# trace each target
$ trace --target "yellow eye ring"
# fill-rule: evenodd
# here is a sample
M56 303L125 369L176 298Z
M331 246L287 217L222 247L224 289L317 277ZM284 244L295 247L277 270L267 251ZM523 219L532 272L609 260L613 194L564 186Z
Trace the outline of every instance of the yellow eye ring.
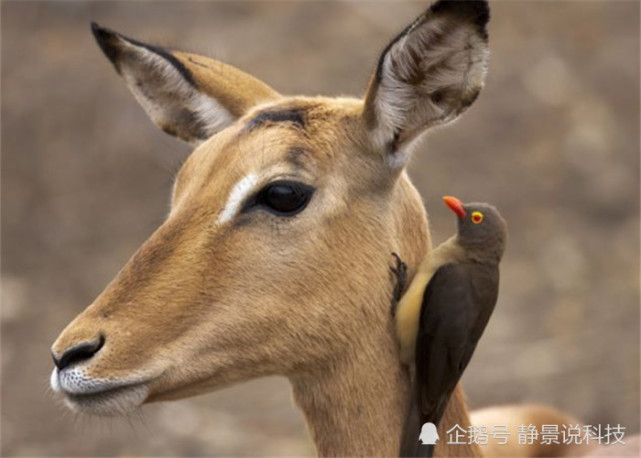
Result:
M484 217L482 213L478 211L476 211L471 214L471 219L473 223L478 224L482 222Z

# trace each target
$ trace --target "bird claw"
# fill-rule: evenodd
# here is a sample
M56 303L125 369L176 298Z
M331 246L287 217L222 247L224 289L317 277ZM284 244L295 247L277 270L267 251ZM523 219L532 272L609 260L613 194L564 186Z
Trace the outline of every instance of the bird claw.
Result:
M403 294L407 280L407 264L403 262L399 254L393 252L392 255L395 259L396 263L395 267L390 267L390 271L395 277L396 282L394 287L391 304L391 312L392 316L395 316L397 306Z

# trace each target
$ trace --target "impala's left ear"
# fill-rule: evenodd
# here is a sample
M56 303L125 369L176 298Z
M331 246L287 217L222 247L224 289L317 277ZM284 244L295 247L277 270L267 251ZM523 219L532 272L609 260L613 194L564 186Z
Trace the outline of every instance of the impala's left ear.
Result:
M446 123L455 119L475 101L484 82L489 54L486 26L489 20L489 6L485 0L438 0L389 44L380 57L376 71L372 78L366 95L363 115L368 128L373 148L389 156L392 164L402 167L409 158L408 144L420 134L433 126Z

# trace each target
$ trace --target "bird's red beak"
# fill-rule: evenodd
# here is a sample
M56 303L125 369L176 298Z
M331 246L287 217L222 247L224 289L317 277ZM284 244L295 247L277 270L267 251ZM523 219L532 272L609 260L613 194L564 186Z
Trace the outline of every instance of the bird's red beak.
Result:
M458 218L463 218L467 215L463 207L463 203L458 199L454 197L450 196L443 196L443 200L448 207L457 214Z

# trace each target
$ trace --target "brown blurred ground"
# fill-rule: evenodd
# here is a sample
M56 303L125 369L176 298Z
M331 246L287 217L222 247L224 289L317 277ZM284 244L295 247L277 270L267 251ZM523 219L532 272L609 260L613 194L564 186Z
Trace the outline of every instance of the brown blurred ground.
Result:
M425 3L356 3L336 2L161 2L2 2L2 455L287 455L312 453L301 418L291 403L286 380L261 380L194 399L145 407L142 415L126 419L76 419L53 400L47 388L51 364L48 347L71 318L88 305L166 214L172 174L189 149L156 130L102 55L88 32L90 19L158 45L171 44L215 57L251 72L285 93L362 94L378 54L389 39L425 7ZM509 221L511 237L503 268L502 292L495 315L464 380L472 407L529 400L558 406L590 424L622 423L630 433L639 431L639 2L510 2L494 2L490 34L493 53L488 84L475 106L457 125L432 134L410 169L429 209L437 243L453 232L453 220L438 200L444 193L496 203Z

